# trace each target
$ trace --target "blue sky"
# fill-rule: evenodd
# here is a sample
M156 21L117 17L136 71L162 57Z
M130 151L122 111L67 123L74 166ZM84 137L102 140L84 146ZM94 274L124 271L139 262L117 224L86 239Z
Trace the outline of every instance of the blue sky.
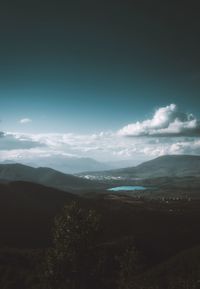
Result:
M56 0L27 2L23 0L18 3L0 3L0 81L1 129L0 156L2 160L8 158L26 158L30 156L52 154L71 154L77 156L90 156L99 160L132 159L142 160L164 154L182 153L199 154L200 84L200 37L200 25L199 10L195 3L184 3L154 0L126 1L102 0L68 1ZM6 150L6 141L9 149Z
M3 108L1 112L1 129L8 131L30 132L34 133L47 132L68 132L83 133L116 130L128 123L130 123L148 118L154 113L155 109L173 103L178 104L179 108L186 112L195 114L199 118L198 101L200 100L189 97L177 96L166 97L169 92L164 91L161 98L160 94L162 92L155 89L145 92L143 88L140 90L127 92L112 90L105 90L97 93L96 89L84 91L75 88L71 89L65 88L61 91L55 88L51 90L37 89L33 92L32 90L5 91L1 93L1 107ZM26 125L20 125L19 120L23 118L29 118L33 121ZM152 90L157 94L152 96L152 91Z
M173 103L177 104L181 110L191 112L198 116L200 103L200 60L199 56L200 44L199 36L200 30L198 8L194 5L189 5L185 2L180 6L178 0L171 3L167 1L148 0L136 1L91 0L79 1L45 0L28 3L23 0L18 3L2 3L0 7L0 35L1 39L0 56L0 96L2 129L11 131L44 132L75 132L80 133L95 132L107 130L116 130L129 123L150 117L155 109ZM26 126L20 126L17 120L22 118L30 118L34 120Z

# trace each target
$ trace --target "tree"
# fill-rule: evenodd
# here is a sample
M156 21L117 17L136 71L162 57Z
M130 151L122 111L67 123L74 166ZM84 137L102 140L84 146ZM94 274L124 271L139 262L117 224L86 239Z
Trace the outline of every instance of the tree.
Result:
M78 203L74 202L65 206L62 214L55 219L53 234L53 246L48 251L46 255L45 266L45 274L46 288L56 289L67 288L73 289L78 288L80 289L85 288L89 288L96 283L98 274L98 257L95 248L97 241L97 237L99 230L99 216L94 210L82 208Z

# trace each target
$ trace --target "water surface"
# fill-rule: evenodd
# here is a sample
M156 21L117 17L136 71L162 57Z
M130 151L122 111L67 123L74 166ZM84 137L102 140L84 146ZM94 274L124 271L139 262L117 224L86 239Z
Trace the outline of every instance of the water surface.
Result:
M118 187L114 187L107 190L110 191L136 191L141 190L145 190L148 188L141 186L120 186Z

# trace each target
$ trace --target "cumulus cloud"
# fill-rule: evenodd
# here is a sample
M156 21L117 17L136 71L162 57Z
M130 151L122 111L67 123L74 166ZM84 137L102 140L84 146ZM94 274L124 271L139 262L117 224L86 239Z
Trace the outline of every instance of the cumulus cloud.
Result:
M23 118L19 121L21 125L22 124L26 124L31 122L33 121L29 118Z
M151 119L148 119L141 122L138 121L134 123L128 125L119 130L118 134L124 136L131 136L135 137L142 136L171 136L169 137L176 136L200 136L200 121L191 114L186 113L179 111L178 107L174 104L167 105L169 106L158 108Z

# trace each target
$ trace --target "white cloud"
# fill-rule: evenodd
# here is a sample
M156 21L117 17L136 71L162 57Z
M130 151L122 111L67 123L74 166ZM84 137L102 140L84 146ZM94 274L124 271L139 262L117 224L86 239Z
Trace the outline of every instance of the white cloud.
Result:
M118 134L124 136L132 136L136 137L141 136L200 136L200 121L198 120L191 114L180 112L175 104L171 104L165 107L162 107L156 110L152 118L153 119L148 119L141 122L138 121L134 123L128 125L119 130Z
M31 122L33 121L29 118L24 118L19 121L21 125L22 124L26 124Z
M140 159L142 161L162 155L167 154L200 154L200 140L195 137L154 137L149 137L127 138L115 133L110 133L85 135L71 134L73 133L65 134L27 134L15 133L14 136L17 140L22 142L22 147L24 146L24 142L31 142L36 145L28 150L26 148L13 152L15 156L22 158L35 160L39 157L48 157L52 155L62 156L67 155L82 157L89 157L106 162L117 160L135 160L137 163ZM12 151L10 151L10 156L12 155Z
M175 104L157 109L151 120L146 120L125 127L118 132L104 132L93 134L54 133L31 134L25 133L0 132L0 160L15 160L19 162L32 162L32 160L36 163L41 158L64 158L65 156L80 157L86 157L93 158L99 161L108 162L126 160L132 160L136 163L150 159L159 156L167 154L200 154L200 126L199 122L193 115L180 112ZM125 136L138 136L136 137L123 137Z
M13 160L19 162L36 162L41 158L62 157L66 156L87 157L93 158L105 162L125 160L132 160L136 162L144 161L161 155L170 154L200 154L200 139L196 137L154 137L147 137L127 138L115 133L93 134L89 135L65 134L33 134L11 133L2 133L0 139L0 160Z

